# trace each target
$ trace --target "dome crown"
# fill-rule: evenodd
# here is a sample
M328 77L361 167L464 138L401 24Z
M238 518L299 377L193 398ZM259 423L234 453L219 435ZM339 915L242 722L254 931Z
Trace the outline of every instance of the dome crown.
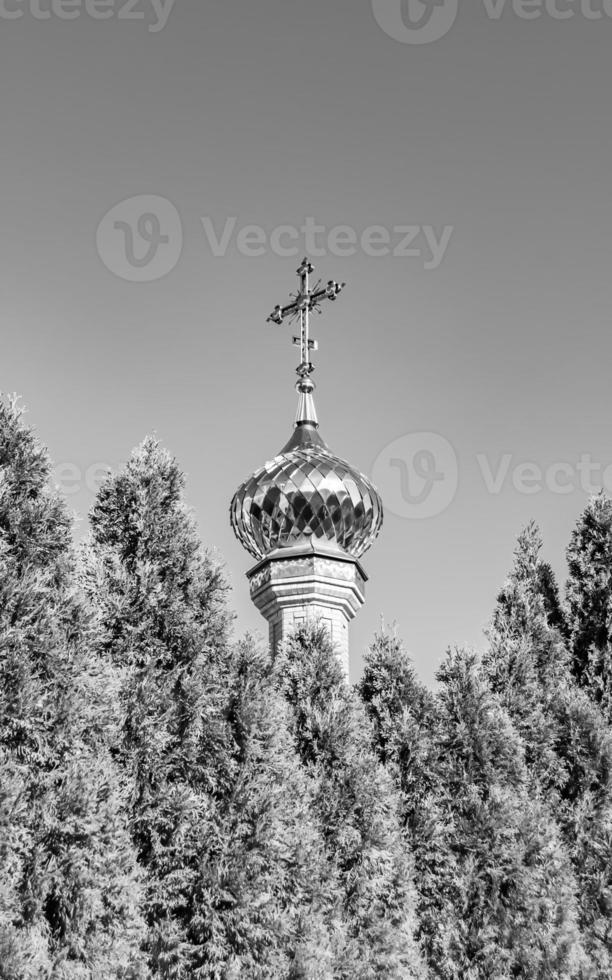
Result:
M319 433L317 424L311 420L298 420L293 435L280 453L258 470L237 490L231 505L231 521L235 533L245 548L257 559L261 559L277 549L318 542L334 545L355 558L359 558L372 544L382 525L382 502L376 489L366 477L341 458L331 453Z

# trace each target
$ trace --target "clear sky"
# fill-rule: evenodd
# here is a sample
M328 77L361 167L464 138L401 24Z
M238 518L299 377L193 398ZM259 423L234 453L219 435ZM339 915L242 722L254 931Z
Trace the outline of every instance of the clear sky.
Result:
M96 463L118 467L147 432L155 431L187 472L188 491L205 543L218 549L227 564L240 631L265 625L250 603L244 573L250 565L228 526L228 503L238 483L283 445L291 431L295 402L291 329L266 325L265 317L294 287L294 271L307 247L321 276L348 282L342 298L317 321L317 401L323 433L333 451L376 477L387 505L384 532L364 562L370 578L367 604L352 628L353 677L381 616L397 623L420 673L428 682L449 643L481 645L483 629L511 561L515 537L532 516L542 525L547 556L561 576L571 529L587 498L587 476L595 487L612 460L611 315L612 4L603 0L557 0L557 6L478 0L431 10L416 0L407 5L413 28L402 21L399 0L233 1L161 0L71 0L1 0L0 21L2 180L0 186L1 388L20 391L56 464L84 533ZM308 220L326 229L315 236L300 231ZM419 14L428 22L415 44Z

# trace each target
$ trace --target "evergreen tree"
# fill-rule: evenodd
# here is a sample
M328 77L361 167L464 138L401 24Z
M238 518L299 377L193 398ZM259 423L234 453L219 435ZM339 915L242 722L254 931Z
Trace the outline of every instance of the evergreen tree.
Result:
M450 654L438 673L442 756L441 779L447 812L454 825L450 835L454 852L459 855L465 920L459 953L457 977L479 977L574 978L583 960L575 914L575 881L554 819L533 788L525 762L523 742L506 713L491 693L472 653Z
M536 526L531 524L519 538L513 569L500 597L489 635L490 646L484 660L488 680L510 714L526 745L526 758L537 787L557 819L572 861L578 885L579 915L583 943L590 959L583 975L601 980L612 975L612 784L612 747L610 731L599 709L573 679L571 656L558 629L550 616L546 593L542 591L541 537Z
M390 780L371 749L372 731L359 700L347 686L325 628L308 624L299 628L286 643L278 662L279 677L293 713L293 734L302 764L315 780L314 811L325 842L328 878L339 898L337 931L340 941L331 975L336 980L363 980L424 977L424 968L414 938L415 928L412 862L403 843L399 821L399 800Z
M70 522L62 502L48 488L49 466L46 454L22 420L23 411L15 400L0 402L0 976L5 980L77 980L145 977L145 970L138 953L140 922L137 911L139 889L132 846L122 816L121 788L104 737L107 700L94 657L92 630L75 592Z
M463 652L449 654L438 675L440 691L434 698L419 685L406 655L396 639L379 637L368 657L360 690L375 726L377 749L398 780L402 793L406 833L415 855L420 931L432 975L445 980L484 980L488 978L568 978L576 976L581 957L574 915L573 879L554 822L536 795L531 793L522 740L488 687L474 655Z
M287 721L287 708L271 664L247 643L234 650L229 643L224 579L216 562L202 550L183 498L183 478L174 460L150 438L133 455L124 471L104 482L92 514L92 540L86 556L85 582L104 630L99 654L111 664L119 684L116 752L131 787L130 827L147 880L144 910L149 930L147 948L154 975L183 980L194 978L262 980L288 977L307 954L309 931L305 920L310 909L317 922L317 835L309 822L309 784L299 769Z
M536 770L540 782L547 791L562 784L565 778L564 764L558 753L558 727L555 708L561 692L570 680L569 656L561 634L552 626L548 613L550 606L550 592L543 592L541 585L547 574L540 558L542 543L538 528L532 522L518 539L512 571L499 596L491 625L487 633L489 644L483 660L485 672L492 688L500 697L525 743L528 765Z
M567 637L567 623L564 608L561 599L558 585L555 574L551 566L547 562L539 561L537 568L537 590L542 598L545 613L549 626L558 630L563 637Z
M280 693L280 681L267 652L264 656L248 639L235 650L232 662L227 715L234 745L236 775L227 798L222 800L219 845L213 856L205 890L216 894L217 904L206 931L225 935L231 970L218 976L296 980L329 980L337 940L333 883L328 882L322 837L313 818L314 784L310 775L299 766L290 729L288 705Z
M612 724L612 501L603 491L589 502L574 531L567 554L569 573L567 588L568 623L574 672L580 684L586 688L593 700L600 704L608 719Z
M442 812L439 708L435 697L417 678L411 662L398 637L380 633L367 654L359 692L373 726L375 749L380 759L400 790L402 823L407 845L414 857L417 904L418 934L433 976L447 977L445 970L452 957L451 950L458 941L456 910L462 898L458 885L459 873L447 833L447 815Z

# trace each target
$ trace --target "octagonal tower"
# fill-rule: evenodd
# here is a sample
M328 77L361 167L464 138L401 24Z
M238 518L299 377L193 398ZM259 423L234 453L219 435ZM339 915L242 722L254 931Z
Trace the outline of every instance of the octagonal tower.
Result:
M309 352L317 346L309 339L308 314L325 299L335 299L342 287L332 281L322 289L309 289L309 277L312 267L306 259L298 271L301 287L292 305L276 308L270 319L281 324L285 318L299 317L302 361L297 370L298 409L293 434L280 453L255 472L237 490L230 507L232 528L241 543L257 562L247 574L252 600L269 623L271 648L276 649L284 637L305 619L316 618L326 626L347 678L349 667L348 625L365 600L366 575L360 563L361 556L370 547L382 526L382 502L374 486L365 476L330 451L320 434L313 396L314 387Z

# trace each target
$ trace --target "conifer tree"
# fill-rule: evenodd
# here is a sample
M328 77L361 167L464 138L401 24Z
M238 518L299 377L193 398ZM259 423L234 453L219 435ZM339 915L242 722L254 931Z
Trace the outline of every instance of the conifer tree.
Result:
M513 569L501 594L489 634L489 647L484 662L487 678L509 712L525 743L527 762L537 787L561 828L566 848L572 859L578 888L578 910L583 944L590 960L584 976L603 980L612 974L612 745L611 734L601 711L574 679L570 654L555 621L550 616L546 593L542 592L541 536L533 523L519 538Z
M485 672L493 690L497 693L525 742L528 764L536 770L540 782L547 790L560 784L564 778L563 765L558 756L558 730L555 707L560 693L571 679L569 657L562 635L551 623L548 613L550 606L550 589L545 595L541 586L547 575L540 557L542 542L538 527L532 522L519 537L511 573L499 596L491 625L487 633L489 644L483 660Z
M131 828L147 882L144 911L149 930L147 948L154 976L186 980L193 978L263 980L290 977L307 955L309 939L308 912L317 921L317 835L310 823L309 782L298 768L287 720L288 711L271 664L248 642L233 650L229 642L224 578L218 564L202 550L183 498L183 478L174 460L151 438L135 451L122 474L107 478L92 513L92 540L86 556L85 582L104 629L100 652L119 677L117 754L132 789Z
M547 978L553 976L570 980L582 966L583 957L576 920L575 881L556 823L532 786L524 757L524 744L507 714L490 692L473 653L450 653L438 674L442 755L441 784L445 798L444 808L453 822L451 837L453 851L459 855L465 919L455 976Z
M400 791L402 825L407 845L414 857L417 906L418 934L433 976L446 977L445 966L451 959L451 948L458 942L457 931L458 918L455 912L461 901L456 857L452 851L447 834L446 816L442 811L440 759L440 739L439 708L434 695L417 679L413 666L398 637L383 632L377 635L366 657L363 677L359 685L359 692L373 726L375 750Z
M565 639L567 635L567 622L564 608L561 599L559 588L555 574L549 563L540 560L537 567L537 590L542 598L545 613L549 626L557 630Z
M279 678L267 652L263 655L249 638L233 651L227 715L234 746L235 774L231 790L220 806L220 841L207 877L207 888L216 891L217 903L208 932L222 933L227 937L229 970L218 976L292 980L330 980L335 946L334 885L328 881L322 837L314 819L315 784L310 774L300 768L290 729L288 705L281 694Z
M0 974L3 979L94 980L144 977L146 973L139 951L140 921L137 913L139 886L131 842L122 815L121 787L104 738L107 711L106 688L93 655L93 632L75 591L70 522L61 500L48 488L49 466L46 454L22 420L23 412L16 399L0 401Z
M420 931L432 976L447 980L484 980L489 977L566 978L577 976L581 955L574 915L573 879L556 827L539 799L531 794L521 740L508 717L489 690L474 655L463 652L450 653L439 672L440 692L434 698L417 683L411 664L397 639L379 636L368 658L360 689L376 730L376 746L401 785L406 832L415 855Z
M339 897L337 933L341 938L331 975L336 980L373 980L377 978L420 978L426 976L415 938L413 867L402 838L399 820L399 800L389 776L385 773L371 748L372 731L360 702L346 684L325 628L307 623L291 636L279 656L278 670L285 694L293 711L293 732L300 759L316 781L314 810L326 844L327 875Z
M612 501L603 491L590 500L573 533L567 554L569 573L567 584L568 625L574 672L580 683L601 707L612 725Z

